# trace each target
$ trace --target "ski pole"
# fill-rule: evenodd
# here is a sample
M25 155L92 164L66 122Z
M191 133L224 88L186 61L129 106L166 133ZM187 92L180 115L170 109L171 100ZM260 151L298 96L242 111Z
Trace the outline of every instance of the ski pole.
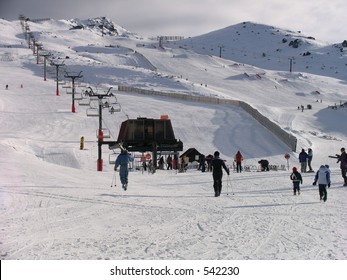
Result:
M228 178L227 181L227 195L229 195L229 187Z
M112 181L111 186L112 187L113 187L113 183L115 179L115 176L116 172L114 172ZM116 181L115 183L115 188L116 186Z

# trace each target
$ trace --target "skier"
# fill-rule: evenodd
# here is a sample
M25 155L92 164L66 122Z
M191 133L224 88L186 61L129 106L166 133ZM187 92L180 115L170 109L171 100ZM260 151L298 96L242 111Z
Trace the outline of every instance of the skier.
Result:
M215 151L214 156L214 157L211 162L212 172L214 184L213 185L215 194L215 198L216 197L220 196L222 188L222 179L223 173L222 168L225 170L229 177L230 173L229 169L226 166L224 161L218 157L220 155L219 151Z
M126 149L122 149L121 152L117 158L115 163L115 167L114 170L117 171L118 166L120 166L119 177L120 175L120 180L122 184L122 188L123 188L125 192L127 190L128 180L128 164L134 160L132 156L130 155Z
M315 178L313 184L314 185L316 185L318 182L319 190L320 200L323 200L325 203L327 199L327 185L329 188L331 183L330 178L330 174L329 170L326 166L322 165L321 165L315 176Z
M345 149L346 148L341 148L341 155L336 154L336 155L338 158L337 164L339 161L340 163L341 174L344 180L344 185L342 186L347 186L347 155Z
M292 171L293 171L291 175L290 176L291 181L292 179L293 185L293 190L295 196L297 191L299 196L300 194L300 183L302 184L303 182L301 174L298 172L296 167L293 167Z
M235 156L234 160L236 163L237 174L238 173L240 172L240 174L242 170L242 166L241 164L243 160L243 157L241 153L239 152L241 151L238 151Z
M307 165L307 161L308 155L305 151L303 148L299 155L299 161L301 165L301 171L302 173L306 173Z

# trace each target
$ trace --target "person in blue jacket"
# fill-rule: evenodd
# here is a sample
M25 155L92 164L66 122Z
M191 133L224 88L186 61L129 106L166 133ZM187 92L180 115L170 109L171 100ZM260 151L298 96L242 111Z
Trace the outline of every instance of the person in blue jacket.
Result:
M299 155L299 161L301 165L301 171L302 173L306 173L307 167L307 163L308 155L305 151L305 149L302 149L302 150Z
M120 154L118 156L115 163L115 167L114 169L116 172L119 165L120 167L119 173L121 184L122 182L122 187L124 190L125 191L127 190L128 182L128 164L134 160L132 156L130 155L126 149L122 149Z

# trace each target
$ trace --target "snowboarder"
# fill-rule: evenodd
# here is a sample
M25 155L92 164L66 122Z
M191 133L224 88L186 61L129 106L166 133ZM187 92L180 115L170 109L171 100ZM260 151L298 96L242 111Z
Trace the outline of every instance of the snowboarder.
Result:
M215 194L215 198L216 197L220 196L222 188L222 180L223 172L222 168L225 170L229 177L230 173L229 169L226 166L224 160L220 159L219 155L220 155L219 151L215 151L214 156L214 157L211 162L212 172L214 184L213 185Z
M336 154L336 155L338 158L338 159L337 163L341 162L340 163L341 174L344 180L344 185L342 186L347 186L347 155L345 149L346 148L341 148L341 155Z
M299 155L299 161L301 165L301 171L302 173L306 173L307 167L307 161L308 155L305 150L306 149L302 149L302 150Z
M326 166L322 165L321 165L315 176L315 178L313 184L314 185L316 185L318 182L319 190L320 200L323 200L325 203L327 199L327 185L329 188L331 183L330 178L330 174L329 170Z
M118 156L115 163L115 167L114 170L117 171L118 166L120 166L119 177L120 175L120 180L122 184L122 188L123 188L125 192L127 190L128 180L128 164L134 160L132 156L130 155L126 149L122 149L120 154Z
M291 181L292 179L293 185L293 190L295 196L297 192L299 196L300 194L300 183L302 184L303 182L301 174L298 172L296 167L293 167L292 171L293 171L291 175L290 176Z
M308 168L309 168L308 172L313 172L313 170L311 166L311 164L313 157L313 152L311 148L309 148L307 154L308 154L307 158Z
M240 174L242 170L242 166L241 164L243 160L243 157L241 153L239 152L241 151L238 151L235 156L234 160L236 163L237 174L238 173L240 172Z
M268 160L264 159L262 159L259 161L257 162L259 163L261 167L261 171L269 171L269 164Z

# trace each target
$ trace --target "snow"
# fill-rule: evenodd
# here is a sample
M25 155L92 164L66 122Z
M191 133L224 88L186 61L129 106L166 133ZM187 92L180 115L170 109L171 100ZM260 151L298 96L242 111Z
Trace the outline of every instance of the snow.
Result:
M282 142L239 107L204 104L156 96L146 96L133 93L115 92L123 111L112 115L104 111L103 125L110 130L112 139L117 139L120 124L126 119L139 117L158 118L162 115L170 115L176 138L183 141L185 150L192 147L207 155L219 150L230 167L237 149L243 153L245 166L257 168L257 161L264 157L272 164L286 167L285 153L290 153L289 170L232 173L228 184L228 175L224 174L222 196L214 197L211 173L190 169L185 173L168 170L159 170L154 174L138 171L130 171L128 191L122 191L117 173L114 181L113 166L107 162L112 151L103 146L103 172L96 172L97 149L96 134L98 119L85 116L85 107L77 106L76 113L71 113L71 95L66 95L62 87L60 96L56 96L53 78L43 81L43 71L27 45L18 21L10 22L0 19L1 30L0 39L0 204L1 222L0 257L4 260L43 260L52 259L105 260L109 259L172 260L209 260L228 259L249 260L347 260L347 197L337 161L327 156L339 153L341 147L347 147L347 107L334 110L327 107L346 101L346 51L313 56L310 64L302 57L296 59L296 65L310 65L289 73L285 67L293 50L284 48L277 60L282 69L268 63L260 56L249 57L252 42L254 33L261 33L266 26L247 23L247 28L236 26L237 31L248 30L240 35L248 47L239 53L235 49L233 57L218 57L196 50L215 42L209 35L188 39L192 47L180 47L184 42L164 43L164 49L158 49L158 42L133 36L124 30L128 36L104 36L96 29L70 30L70 21L50 21L28 24L46 50L65 63L67 71L83 71L83 80L101 92L111 86L124 85L167 92L211 96L245 101L298 138L298 151L311 147L314 151L313 168L318 169L321 164L329 164L332 172L332 183L326 204L319 201L318 187L312 185L314 173L304 173L300 196L293 196L291 182L289 178L291 168L298 165L297 152L293 152ZM259 36L261 52L265 49L268 56L278 55L268 37ZM339 69L321 69L323 59ZM84 150L78 149L81 135L86 141ZM312 104L312 110L298 110L298 106ZM312 48L334 48L316 43ZM229 28L217 32L227 37Z

